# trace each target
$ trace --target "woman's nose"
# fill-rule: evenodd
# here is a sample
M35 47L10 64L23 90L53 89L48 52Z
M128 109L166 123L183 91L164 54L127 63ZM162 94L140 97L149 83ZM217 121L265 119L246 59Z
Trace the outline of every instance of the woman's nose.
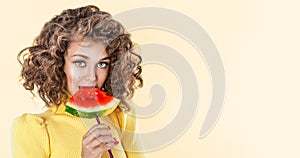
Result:
M88 69L86 77L86 80L91 81L96 81L97 78L96 73L96 69L91 67L91 68Z

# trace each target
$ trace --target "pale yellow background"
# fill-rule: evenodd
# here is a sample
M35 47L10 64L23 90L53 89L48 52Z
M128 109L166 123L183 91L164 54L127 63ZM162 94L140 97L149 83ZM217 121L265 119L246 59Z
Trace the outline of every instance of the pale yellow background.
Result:
M159 150L147 153L149 157L163 157L167 156L178 157L233 158L265 158L300 157L299 147L300 143L300 129L299 125L300 115L299 98L300 84L299 65L300 17L299 2L295 0L276 1L270 0L229 0L193 1L189 0L179 1L164 1L156 0L146 1L84 0L50 0L46 1L30 0L22 1L1 1L1 34L1 80L0 85L1 89L0 136L0 149L1 157L11 157L10 131L12 120L17 116L25 112L36 113L42 111L39 101L32 102L30 93L26 92L18 83L19 66L16 60L17 53L23 48L30 45L33 39L39 32L44 23L54 15L60 13L63 9L76 7L88 4L94 4L114 15L123 11L139 7L154 6L172 9L187 15L199 23L208 33L215 43L223 60L226 76L227 89L223 112L213 131L204 139L198 139L200 129L210 102L211 92L211 83L208 69L204 61L190 45L180 37L168 32L148 29L133 32L133 37L137 43L160 42L172 47L180 52L184 52L186 57L194 68L200 88L200 99L198 112L189 129L173 143ZM159 83L165 87L168 99L165 106L156 116L140 120L140 130L145 132L158 130L170 122L179 108L177 102L180 102L180 85L172 72L165 68L161 68L156 65L147 65L145 69L145 87L137 93L136 102L141 103L149 103L149 89L153 83ZM153 77L153 71L163 76Z

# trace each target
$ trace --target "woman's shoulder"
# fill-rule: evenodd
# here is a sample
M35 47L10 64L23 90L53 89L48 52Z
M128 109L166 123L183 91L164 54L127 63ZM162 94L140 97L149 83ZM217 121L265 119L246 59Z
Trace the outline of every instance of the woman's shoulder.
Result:
M134 107L126 105L123 105L126 103L121 102L119 106L115 109L113 113L109 115L110 119L114 122L117 122L121 128L121 129L126 130L131 130L129 131L135 130L136 122L136 112ZM122 108L125 107L125 106L130 107L126 109Z
M54 107L49 107L48 109L41 113L31 114L33 113L26 113L19 116L14 119L14 125L23 126L28 126L43 125L50 122L53 122L53 120L59 120L61 121L65 119L68 115L65 111L63 106L52 106Z
M43 116L47 114L49 112L47 111L44 112L39 114L32 114L28 113L22 114L22 115L15 118L13 123L13 127L14 129L17 128L25 129L27 127L34 128L34 126L43 126L43 125L45 122L45 118Z
M50 153L48 145L49 145L49 138L48 131L46 127L45 120L37 114L30 114L26 113L14 119L14 121L12 127L12 132L13 150L16 157L44 157Z

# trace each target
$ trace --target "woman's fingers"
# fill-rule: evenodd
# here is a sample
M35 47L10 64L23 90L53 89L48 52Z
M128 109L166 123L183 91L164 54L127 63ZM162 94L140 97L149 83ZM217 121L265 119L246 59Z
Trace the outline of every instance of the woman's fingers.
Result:
M94 126L83 136L82 145L82 155L84 155L84 157L94 157L91 155L100 155L105 151L112 148L119 143L117 139L112 137L110 127L104 124L99 124Z
M100 146L100 147L103 146L107 145L108 144L114 144L114 139L110 136L100 136L100 137L93 139L89 144L90 147L92 148L96 148Z
M112 137L110 127L104 124L96 124L98 125L94 125L83 137L83 141L82 142L83 146L87 146L91 148L94 148L99 146L102 144L107 145L107 147L111 148L119 143L117 139Z
M109 149L113 148L115 145L119 144L119 141L115 138L114 137L112 142L106 144L106 147Z
M91 128L89 130L85 135L86 137L86 135L94 132L95 130L104 129L110 130L111 129L110 126L103 124L99 124L95 125Z
M83 143L86 143L84 144L91 142L92 140L101 136L107 136L111 135L110 127L106 125L100 124L98 125L96 125L91 128L83 137Z

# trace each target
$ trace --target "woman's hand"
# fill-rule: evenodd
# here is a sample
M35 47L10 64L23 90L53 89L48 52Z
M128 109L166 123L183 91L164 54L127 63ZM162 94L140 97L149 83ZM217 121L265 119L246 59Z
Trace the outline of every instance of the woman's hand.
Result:
M100 158L101 154L107 150L112 148L119 143L116 139L112 137L110 129L110 127L104 124L99 124L95 125L83 136L82 145L81 157L84 158Z

